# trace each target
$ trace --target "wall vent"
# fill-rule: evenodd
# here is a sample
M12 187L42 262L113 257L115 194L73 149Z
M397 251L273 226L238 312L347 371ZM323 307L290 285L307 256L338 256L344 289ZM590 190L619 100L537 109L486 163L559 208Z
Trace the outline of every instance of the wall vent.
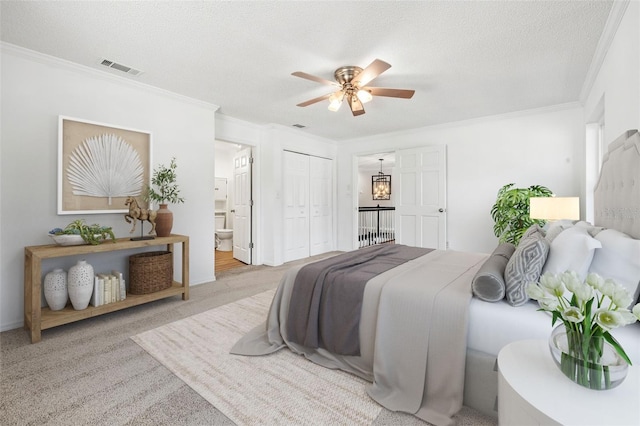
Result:
M134 76L138 76L143 73L142 71L123 65L106 59L101 59L100 64L109 68L113 68L114 69Z
M298 124L294 124L291 126L296 127L301 129L307 127L304 125Z

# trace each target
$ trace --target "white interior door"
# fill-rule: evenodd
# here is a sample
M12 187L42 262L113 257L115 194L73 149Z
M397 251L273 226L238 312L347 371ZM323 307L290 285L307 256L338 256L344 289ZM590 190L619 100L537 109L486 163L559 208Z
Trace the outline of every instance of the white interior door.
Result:
M233 217L233 257L247 264L251 264L251 206L252 202L251 195L251 148L246 148L235 154L234 158L233 209L231 210Z
M310 157L306 155L284 151L283 156L283 182L284 204L284 262L309 257L310 247L309 189Z
M313 156L310 159L310 197L311 201L310 212L310 256L327 252L331 250L333 241L332 240L333 229L332 216L332 160Z
M438 145L397 151L396 164L397 179L399 186L396 210L396 222L397 230L396 239L398 243L412 246L429 248L446 249L446 146Z

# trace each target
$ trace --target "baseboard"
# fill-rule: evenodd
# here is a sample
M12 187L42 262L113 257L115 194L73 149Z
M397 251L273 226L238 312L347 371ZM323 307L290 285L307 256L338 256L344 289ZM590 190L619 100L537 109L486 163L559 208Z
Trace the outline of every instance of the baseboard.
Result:
M24 325L24 321L15 321L17 322L12 322L8 324L4 324L0 325L0 332L8 331L23 327Z

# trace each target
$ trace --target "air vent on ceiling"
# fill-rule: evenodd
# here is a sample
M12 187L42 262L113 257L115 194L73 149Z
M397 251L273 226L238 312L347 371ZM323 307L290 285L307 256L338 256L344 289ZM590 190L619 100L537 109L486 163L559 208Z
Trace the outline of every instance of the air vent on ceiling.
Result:
M298 124L294 124L291 126L296 127L301 129L307 127L304 125Z
M133 75L133 76L137 76L143 73L142 71L114 62L106 59L102 59L100 63L101 65L118 70L125 73Z

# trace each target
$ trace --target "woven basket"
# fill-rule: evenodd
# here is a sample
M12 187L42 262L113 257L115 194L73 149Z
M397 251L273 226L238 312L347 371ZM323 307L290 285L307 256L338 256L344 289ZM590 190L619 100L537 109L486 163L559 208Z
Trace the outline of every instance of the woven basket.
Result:
M171 287L173 282L173 259L172 252L166 251L154 251L133 255L129 257L129 292L136 295L154 293Z

